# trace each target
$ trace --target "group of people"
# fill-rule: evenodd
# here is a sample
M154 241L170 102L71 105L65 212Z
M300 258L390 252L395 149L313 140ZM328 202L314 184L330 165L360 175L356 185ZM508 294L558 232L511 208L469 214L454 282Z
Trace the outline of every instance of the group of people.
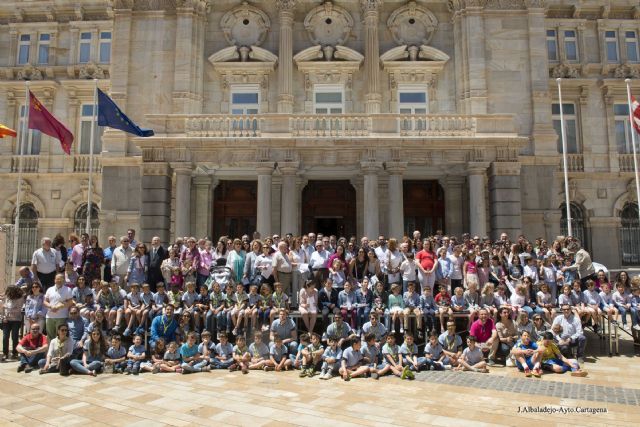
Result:
M64 248L64 240L43 238L42 247L34 253L31 268L21 268L19 282L7 289L3 303L4 357L10 358L9 336L21 370L75 372L94 375L106 369L115 372L199 372L217 368L238 369L245 373L252 369L276 370L301 369L301 376L342 377L393 375L410 379L420 369L452 369L486 371L501 358L530 375L539 375L542 369L584 375L580 368L586 343L582 325L592 323L595 330L603 314L637 325L640 288L624 271L617 277L613 294L607 273L595 270L588 254L574 238L558 238L550 247L543 238L530 244L523 235L513 244L505 233L495 242L466 234L460 239L440 233L423 239L418 231L400 241L380 235L376 240L317 235L291 236L220 238L214 248L210 240L186 237L165 248L155 236L148 247L135 241L135 230L129 230L117 247L115 236L108 237L109 246L102 250L95 235L69 236L69 249ZM457 329L468 335L465 349ZM299 327L289 313L295 313L303 323ZM21 324L26 334L18 343ZM122 340L133 340L127 349ZM422 340L425 348L417 352Z

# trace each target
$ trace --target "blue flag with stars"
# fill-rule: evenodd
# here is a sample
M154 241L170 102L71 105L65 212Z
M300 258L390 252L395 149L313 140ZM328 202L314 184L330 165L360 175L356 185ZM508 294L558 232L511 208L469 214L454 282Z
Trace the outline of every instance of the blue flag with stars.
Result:
M119 108L112 99L99 89L98 90L98 125L110 127L116 129L142 137L149 137L154 135L153 130L141 128L128 118Z

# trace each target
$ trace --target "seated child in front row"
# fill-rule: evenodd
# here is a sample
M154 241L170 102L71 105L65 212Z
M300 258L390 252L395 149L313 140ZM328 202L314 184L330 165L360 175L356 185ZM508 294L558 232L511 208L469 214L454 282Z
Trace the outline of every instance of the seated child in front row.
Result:
M215 351L216 355L211 362L212 366L216 369L235 369L235 363L233 359L233 347L228 341L228 335L224 332L219 332L218 337L219 343L215 347Z
M105 366L105 372L110 371L114 373L121 373L125 370L127 363L126 364L127 349L121 345L121 337L118 335L112 335L111 340L111 345L106 352L106 356L104 360Z
M143 340L141 335L136 334L133 339L133 343L130 347L127 354L127 365L125 373L128 375L132 374L137 375L139 374L140 368L141 363L146 359L146 351L144 345L142 344Z
M328 339L328 345L327 349L323 353L322 357L323 363L321 369L321 374L319 378L322 380L327 380L332 378L338 374L339 366L339 361L342 357L342 352L338 345L338 341L336 337L330 336Z
M320 336L316 333L311 333L311 343L304 348L298 353L302 353L302 370L299 377L307 376L312 377L321 369L322 363L322 356L324 353L324 349L322 345Z
M292 367L295 369L301 369L303 364L302 351L304 349L310 344L310 336L307 332L300 335L300 342L297 349L296 354L290 354L289 357L292 363Z
M352 341L352 345L342 352L341 367L339 368L339 372L344 381L348 381L352 378L367 375L370 371L368 366L363 363L363 356L360 350L361 348L361 342L358 338Z
M475 336L471 335L467 339L467 343L468 347L464 349L462 356L459 362L461 364L455 369L462 371L470 371L488 373L489 371L483 357L482 351L476 344L477 341Z
M270 357L269 348L266 344L262 342L262 334L259 330L254 333L254 341L249 347L249 352L251 357L248 368L252 370L264 369L266 371L269 366L270 368Z
M283 339L278 334L274 334L273 338L274 340L270 346L270 359L274 366L276 371L280 371L287 370L291 369L292 362L287 355L288 351L287 347L283 343Z
M182 374L186 374L198 372L208 372L210 369L208 362L199 351L199 347L196 343L197 334L193 331L189 331L187 335L185 343L180 347L180 354L182 361L181 367L182 371Z
M236 369L241 370L243 374L247 374L250 361L251 361L251 355L248 348L246 344L246 339L244 335L239 335L236 339L236 344L233 349L233 358L236 365Z

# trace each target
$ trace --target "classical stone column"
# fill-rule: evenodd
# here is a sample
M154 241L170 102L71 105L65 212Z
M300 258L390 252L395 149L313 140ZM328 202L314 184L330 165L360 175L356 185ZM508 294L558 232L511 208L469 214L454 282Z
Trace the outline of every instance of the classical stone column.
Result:
M280 230L281 234L292 233L297 236L299 229L298 223L299 213L299 193L297 185L297 180L298 162L293 162L280 165L280 170L282 174L281 207L281 225Z
M379 228L379 199L378 176L378 172L381 168L381 163L373 161L367 161L360 163L364 176L364 235L375 239L381 231Z
M371 114L376 114L381 112L381 104L382 98L380 92L379 73L380 63L378 27L379 21L379 8L384 0L361 0L365 32L365 45L364 66L367 85L366 100L366 113Z
M621 219L618 217L599 217L591 216L589 219L590 231L590 237L586 243L591 251L591 259L612 268L620 267L622 256L619 243L620 237ZM589 242L610 242L610 244L589 244Z
M486 186L485 182L486 176L486 172L489 162L469 162L467 169L469 186L469 211L470 233L473 235L477 235L481 238L487 234L486 197Z
M258 186L257 205L257 216L256 227L261 236L265 237L271 234L272 204L272 184L273 162L262 162L256 166Z
M386 162L386 169L389 174L388 190L389 196L388 206L389 210L388 214L389 218L389 229L388 231L389 237L394 237L398 239L402 238L404 234L404 219L403 196L403 174L407 166L407 162Z
M277 109L278 113L293 113L293 86L292 82L293 64L293 49L292 45L293 31L293 10L297 0L276 0L276 7L279 12L280 33L279 38L278 80L278 85L279 91Z
M492 237L495 239L499 238L500 233L505 232L510 236L517 236L521 234L522 226L522 214L520 164L519 162L493 162L490 169L489 188L490 212L490 221L492 233Z
M447 176L441 184L444 188L445 202L445 230L447 234L459 236L466 231L464 227L464 216L465 211L464 188L465 176Z
M195 188L195 222L194 220L195 228L193 234L199 238L206 236L212 238L211 234L212 212L212 175L199 175L193 178L193 184Z
M175 213L175 231L176 237L191 236L191 231L190 223L191 217L191 180L192 168L190 164L185 163L172 165L174 169L176 176Z
M153 236L159 236L161 241L166 244L170 241L171 199L171 180L169 164L163 162L144 162L142 166L141 186L140 227L139 241L149 242ZM103 210L112 212L114 219L117 211L128 206L120 206L115 200L111 200L110 193L114 192L113 185L121 175L118 170L107 170L107 174L103 180L103 196L101 214L101 231L112 232L114 230L103 229Z

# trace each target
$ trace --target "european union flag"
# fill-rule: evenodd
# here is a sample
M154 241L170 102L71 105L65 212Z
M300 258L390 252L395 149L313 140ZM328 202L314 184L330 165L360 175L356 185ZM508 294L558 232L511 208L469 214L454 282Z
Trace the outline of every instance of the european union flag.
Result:
M119 108L112 99L99 89L98 90L98 125L103 126L107 126L113 128L142 137L149 137L155 135L152 129L142 129L127 117Z

